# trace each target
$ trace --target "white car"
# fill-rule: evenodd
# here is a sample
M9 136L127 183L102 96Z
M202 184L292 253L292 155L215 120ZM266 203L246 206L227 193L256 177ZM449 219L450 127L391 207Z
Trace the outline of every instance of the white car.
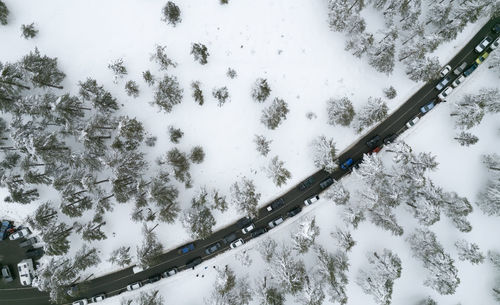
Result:
M86 305L88 304L88 300L86 299L83 299L76 301L71 304L73 305Z
M496 39L490 46L490 47L492 50L497 48L499 46L500 42L500 37Z
M419 117L414 117L413 119L406 123L406 125L409 129L410 128L413 126L419 121Z
M10 240L16 240L27 236L32 232L27 228L22 228L22 229L15 232L11 235L9 237Z
M475 51L478 53L480 53L484 51L492 41L492 38L488 36L487 36L475 47Z
M444 101L446 97L450 95L453 90L453 88L449 86L450 87L445 88L438 96L438 98L442 101Z
M464 82L465 78L465 76L461 75L456 79L455 80L454 82L453 80L452 87L455 88L459 85Z
M244 244L244 243L243 239L239 238L241 239L238 239L230 244L230 248L233 249L238 247Z
M130 284L125 288L129 291L135 290L140 288L141 286L142 288L142 283L140 282L137 282Z
M451 70L451 69L450 65L446 65L442 70L441 69L440 76L443 77L448 74Z
M243 234L246 234L250 232L255 229L255 225L252 223L250 224L246 227L243 228L242 231Z
M268 226L271 228L275 228L273 227L277 226L283 222L285 220L281 217L279 217L268 223Z
M92 297L91 301L92 299L92 302L96 302L103 301L106 297L104 293L97 295L93 297Z
M319 200L319 195L316 195L312 197L305 200L304 203L307 206Z

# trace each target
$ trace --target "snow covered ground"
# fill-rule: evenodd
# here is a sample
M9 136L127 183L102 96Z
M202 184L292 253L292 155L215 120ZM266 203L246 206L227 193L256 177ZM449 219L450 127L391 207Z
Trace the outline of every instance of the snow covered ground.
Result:
M344 51L344 35L329 31L325 1L234 1L223 7L216 1L178 1L182 14L182 22L174 28L160 21L163 1L113 0L66 1L4 0L11 12L10 24L0 28L0 41L9 43L0 49L0 61L15 61L37 46L43 54L58 58L59 66L67 75L63 84L66 91L77 92L77 82L92 76L123 103L123 114L136 117L144 124L147 131L158 137L157 145L147 154L150 162L170 148L167 131L169 124L185 131L178 148L187 151L195 145L202 145L206 154L205 162L190 169L195 188L188 190L181 189L180 201L186 209L193 192L200 186L216 187L229 194L229 185L238 177L245 176L253 178L261 195L261 205L282 193L315 170L311 157L310 142L317 136L323 134L334 138L339 151L351 144L358 137L351 129L326 125L326 100L331 97L350 96L356 109L364 105L369 96L382 97L382 89L392 85L398 92L398 96L387 104L392 111L421 86L409 80L400 64L390 76L377 72L365 62ZM464 149L453 140L453 125L449 113L453 99L466 92L473 92L483 86L498 86L498 80L481 66L473 77L444 104L440 105L405 135L405 139L416 151L430 151L438 156L439 170L433 174L433 179L447 190L453 190L473 201L483 181L485 171L478 158L483 153L499 151L499 116L487 116L481 125L472 130L481 139L476 145ZM488 262L478 266L457 262L462 282L454 296L442 297L422 285L424 272L420 262L412 258L403 237L396 238L368 223L364 223L353 233L357 244L351 254L351 278L366 261L365 251L388 247L403 259L403 274L394 287L393 304L409 304L430 294L442 305L476 304L479 295L485 305L494 304L488 292L493 278ZM258 275L260 255L250 250L253 263L250 268L243 267L233 256L234 252L223 254L197 268L156 284L169 304L200 304L203 297L209 294L215 274L212 266L229 264L242 274ZM177 76L184 91L184 100L169 115L148 104L152 99L152 90L142 81L141 72L149 69L157 76L163 75L149 58L156 44L167 46L167 54L179 65L168 73ZM123 245L135 246L141 241L140 224L127 221L133 205L116 205L112 214L105 215L107 240L95 243L105 259L114 248ZM479 244L483 251L500 247L489 232L499 232L498 219L486 217L476 208L470 218L474 229L466 238ZM338 222L338 208L329 203L320 202L306 210L315 216L321 229L320 243L329 244L329 234ZM269 131L260 121L261 110L275 97L283 98L291 109L286 120L277 130ZM263 169L275 154L284 162L293 175L287 186L276 188ZM453 56L486 20L482 19L464 30L455 41L441 45L435 52L443 63ZM174 248L188 240L189 236L178 222L172 225L161 224L156 230L166 249ZM448 252L454 254L453 244L460 233L443 220L432 228ZM256 104L250 97L251 86L257 77L267 78L272 90L270 99L263 104ZM120 57L124 59L129 74L115 85L107 63ZM194 62L189 52L193 42L205 43L210 53L207 66ZM371 304L372 300L352 280L348 287L349 304ZM37 205L24 206L11 204L0 212L0 216L20 220ZM253 140L255 134L263 134L273 141L267 159L256 152ZM212 87L228 86L231 101L219 108L211 95ZM206 101L202 107L193 101L189 87L192 80L200 80ZM20 39L20 24L35 22L40 34L32 40ZM218 229L239 218L235 209L231 208L227 213L215 215ZM141 93L137 99L126 96L123 86L128 79L139 82ZM293 224L288 222L271 232L272 238L287 239ZM368 23L368 31L380 25L382 21L368 11L364 16ZM104 261L93 273L100 274L112 271L115 267ZM403 226L408 233L416 223L411 216L404 214L398 216L409 221ZM225 73L230 66L239 74L235 79L229 79ZM102 304L118 304L120 298L114 298ZM318 116L311 120L305 116L310 110ZM239 251L253 248L256 242L251 242ZM73 249L77 249L81 240L74 238ZM42 198L50 197L55 195L46 193ZM195 285L197 293L190 293ZM291 298L286 304L295 304Z

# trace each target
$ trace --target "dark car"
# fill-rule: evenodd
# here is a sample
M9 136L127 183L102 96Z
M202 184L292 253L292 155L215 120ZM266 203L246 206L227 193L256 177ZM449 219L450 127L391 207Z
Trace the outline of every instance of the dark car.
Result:
M158 281L161 280L162 276L161 278L161 275L158 274L148 278L147 281L149 283L153 283Z
M241 228L247 227L252 221L251 218L247 217L244 217L237 221L237 224L240 229Z
M395 134L391 134L387 136L383 139L384 144L387 144L385 145L392 143L397 137L397 135Z
M174 275L178 272L178 269L175 267L172 268L162 273L162 277L166 278Z
M297 188L302 191L303 190L307 189L309 187L314 183L314 178L312 177L310 177L300 183Z
M375 136L368 141L366 143L367 146L372 149L378 146L379 143L381 139L382 138L378 135Z
M287 216L289 217L293 217L300 213L302 209L299 205L298 207L295 208L289 211L288 210Z
M500 24L495 24L492 29L494 31L492 32L499 33L500 33Z
M343 170L347 170L353 163L353 160L354 159L351 158L347 159L343 164L342 162L341 167Z
M321 189L324 189L333 184L334 182L333 178L329 177L328 178L320 182L320 184L319 184Z
M26 257L34 259L39 258L44 255L44 250L41 248L36 248L34 249L28 250L26 253Z
M275 210L279 208L285 204L285 202L283 198L280 198L274 201L268 206L266 207L267 211L270 211Z
M6 265L1 268L1 274L4 281L9 282L13 281L13 278L9 268L7 265Z
M0 240L2 240L6 238L8 234L8 230L13 227L12 226L11 222L6 220L3 220L0 225Z
M267 229L265 228L259 228L255 230L251 233L252 238L258 237L259 236L267 232Z
M478 66L478 64L474 62L474 63L463 72L463 75L467 77L468 76L474 72L474 71Z
M208 255L209 255L217 251L221 248L221 246L220 242L217 242L209 246L205 249L205 253Z
M235 233L232 233L228 235L223 238L223 243L227 245L228 244L229 244L235 240L237 239L237 237Z
M202 263L202 258L200 257L196 257L198 258L195 258L191 260L186 263L186 268L193 268L194 270L194 267Z
M184 254L189 252L195 249L194 243L189 243L191 244L188 244L178 249L178 253L180 254Z
M19 244L20 247L28 247L32 246L32 245L37 243L38 241L37 237L32 237L24 241Z

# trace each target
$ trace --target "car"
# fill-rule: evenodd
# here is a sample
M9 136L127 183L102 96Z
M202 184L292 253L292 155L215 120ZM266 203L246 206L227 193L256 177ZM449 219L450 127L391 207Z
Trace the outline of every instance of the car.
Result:
M315 202L319 200L319 195L314 195L316 196L313 196L305 200L304 203L306 206L310 205Z
M475 47L475 51L478 53L480 53L484 51L492 41L492 38L488 36L487 36Z
M189 243L191 244L188 244L179 248L178 251L179 254L185 254L195 249L195 247L194 243Z
M162 277L166 278L174 275L178 272L178 269L175 267L172 268L162 273Z
M438 91L442 90L451 80L451 77L449 76L447 76L443 78L435 87Z
M186 268L190 268L194 269L195 267L196 266L202 263L202 258L200 257L196 257L198 258L195 258L191 260L186 263Z
M248 217L244 217L240 219L237 222L237 224L239 228L243 228L247 226L251 223L252 223L252 222L251 218Z
M460 75L459 77L452 82L452 87L455 88L459 86L460 84L464 82L465 78L465 76L464 75Z
M373 137L368 141L367 140L366 144L368 147L373 149L373 148L377 147L381 139L382 138L378 135L377 135Z
M127 285L126 289L129 291L135 290L140 288L141 286L142 288L142 283L139 281L128 285Z
M453 89L450 85L449 87L445 88L438 96L439 99L444 102L445 100L445 98L449 96L453 90Z
M496 33L500 33L500 24L495 24L492 29L493 32Z
M94 302L98 302L104 300L106 297L105 293L100 293L102 294L99 294L91 298L91 301Z
M450 65L446 65L440 72L440 76L443 77L448 74L451 70L451 69Z
M238 247L244 244L244 240L241 238L238 239L230 244L230 248L232 248L233 249Z
M26 253L26 257L28 258L37 259L43 256L45 252L44 251L42 248L37 248L29 250Z
M478 66L478 64L474 62L473 64L464 71L463 75L466 77L473 73L474 71Z
M12 227L12 223L10 221L6 220L2 220L1 224L0 225L0 240L5 240L3 239L7 238L8 232Z
M11 235L9 237L10 240L16 240L27 236L32 232L27 228L23 228L15 232Z
M20 243L19 246L24 248L25 247L29 247L39 242L37 238L38 237L32 237Z
M255 229L255 225L252 223L250 224L246 227L242 229L242 233L245 234L249 233L250 232Z
M217 243L214 243L209 246L205 249L205 253L208 255L209 255L217 251L221 248L221 246L220 242L215 242Z
M377 153L381 150L381 147L379 146L377 147L375 147L370 153L370 154Z
M10 269L7 265L6 265L1 268L1 272L2 278L3 278L5 282L12 282L13 280L13 278Z
M489 53L487 52L485 52L479 56L475 61L477 64L481 64L489 55Z
M222 239L223 243L226 245L232 242L237 239L237 237L235 233L232 233L226 236Z
M274 228L274 227L279 225L280 224L284 221L284 220L281 216L277 218L268 223L268 225L270 228Z
M413 119L406 123L406 125L409 129L410 128L416 124L419 120L419 119L418 115L417 117L414 117Z
M149 283L153 283L158 281L161 280L161 275L157 274L157 275L152 276L147 279L148 284Z
M140 273L140 272L144 271L144 268L140 266L136 265L134 265L132 270L134 274Z
M312 177L310 177L300 183L297 188L298 188L298 190L302 191L313 185L314 181L314 178Z
M425 114L426 113L432 109L433 109L435 105L435 101L434 100L425 105L420 108L421 113Z
M347 170L353 163L353 160L354 159L351 158L347 159L343 164L342 162L341 167L343 170Z
M391 134L387 136L383 139L383 143L386 145L392 143L397 137L397 135L395 134Z
M285 202L283 198L280 198L274 201L268 206L267 206L266 210L269 211L275 210L279 208L285 204Z
M497 48L498 48L498 47L500 43L500 37L496 39L490 46L491 49L493 50Z
M334 182L333 178L329 177L328 178L320 182L320 184L319 184L321 189L325 189L334 183Z
M458 76L459 75L460 75L467 65L467 62L464 62L454 70L453 73Z
M287 216L289 217L293 217L300 213L302 209L300 206L297 206L297 207L287 212Z
M71 304L74 305L86 305L88 304L88 300L86 299L83 299L75 301Z
M251 233L252 238L255 238L267 232L267 229L265 228L259 228L257 229L252 232Z

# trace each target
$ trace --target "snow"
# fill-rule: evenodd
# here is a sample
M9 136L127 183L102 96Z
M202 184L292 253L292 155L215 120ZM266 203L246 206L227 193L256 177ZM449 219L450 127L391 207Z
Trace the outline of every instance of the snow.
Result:
M139 119L149 132L158 137L157 145L148 151L147 159L151 162L170 148L167 129L170 125L183 129L184 135L177 147L188 152L194 145L202 145L206 154L204 163L190 167L195 188L181 191L182 208L186 209L197 186L218 187L229 198L229 186L242 175L253 179L262 196L259 204L263 206L315 171L310 148L313 139L323 134L333 138L339 152L358 138L351 128L327 126L326 102L328 98L348 95L358 111L370 96L383 97L382 89L393 85L398 93L397 98L386 102L391 112L422 86L409 80L398 63L390 76L376 72L364 59L360 60L344 51L344 35L328 30L325 1L264 1L240 0L221 7L217 1L178 1L183 21L174 28L161 21L161 9L166 1L114 0L66 1L4 0L10 11L9 24L0 28L0 40L10 46L0 48L0 61L14 61L37 46L42 54L58 58L59 67L68 75L63 83L65 90L76 93L78 82L93 76L123 104L122 113ZM468 234L459 233L445 217L430 228L454 259L462 282L453 296L440 296L422 284L426 274L421 262L413 258L403 237L396 237L365 221L352 234L357 243L349 255L350 264L348 292L349 304L372 304L373 300L353 281L360 267L367 264L365 252L389 248L402 259L402 277L394 282L393 304L411 304L430 294L440 305L471 304L494 304L489 292L494 276L488 263L475 266L458 260L453 243L461 237L476 243L485 254L488 249L500 250L497 240L490 234L500 230L498 219L487 217L476 206L469 218L474 229ZM473 203L485 179L485 170L480 161L480 154L499 152L499 115L486 115L482 123L470 131L479 136L479 142L471 147L460 147L453 138L455 131L450 116L451 104L464 93L472 93L485 86L499 87L497 78L483 65L458 89L453 92L447 104L440 104L403 136L415 151L430 151L437 156L438 170L430 175L437 185L466 197ZM169 304L200 304L203 296L209 296L216 273L212 266L230 265L238 276L260 276L266 266L255 249L257 241L252 241L239 248L217 256L192 271L187 271L144 288L158 288ZM156 44L166 46L167 55L179 65L166 73L177 76L184 91L183 103L175 106L172 114L165 114L147 103L152 100L152 91L142 79L141 73L149 68L158 79L163 74L149 58ZM117 268L104 261L117 246L137 246L141 239L141 224L127 221L133 206L116 204L112 213L105 216L107 240L93 243L102 252L103 262L92 271L97 275L113 271ZM341 223L340 208L321 200L303 210L300 217L315 216L321 233L316 242L333 250L330 232ZM283 98L290 108L287 118L276 130L270 131L260 122L261 112L276 97ZM466 28L454 41L442 45L434 52L443 64L454 55L485 22L484 18ZM172 225L162 224L155 230L167 251L190 240L179 221ZM266 175L265 167L276 154L293 175L285 187L277 188ZM264 104L255 103L250 96L251 87L258 77L266 78L273 91ZM1 210L0 216L21 222L37 205L10 204ZM193 42L205 43L210 54L207 66L195 62L189 52ZM299 216L273 229L267 236L288 241ZM106 66L122 56L129 74L115 83L112 73ZM255 150L254 134L262 134L272 141L268 158L263 157ZM224 215L216 211L217 230L241 217L232 206ZM191 97L190 82L200 79L205 98L204 106L197 105ZM219 108L211 93L213 88L228 86L231 100ZM368 30L373 32L383 26L383 20L371 9L362 13L367 20ZM38 36L31 40L20 39L20 25L32 22L39 30ZM415 219L400 207L397 217L407 233L417 226ZM137 99L127 96L123 88L127 80L137 80L141 93ZM253 263L248 269L235 256L235 252L247 250ZM40 188L41 198L58 203L58 197L47 188ZM71 254L80 248L82 241L74 234ZM101 304L118 304L121 297L138 293L128 292ZM239 75L230 80L225 73L230 66ZM309 269L312 263L311 249L305 262ZM308 120L305 115L312 110L318 117ZM343 183L347 185L356 181L350 176ZM290 296L285 304L296 304ZM6 197L5 190L0 190L0 196ZM60 217L70 224L70 218ZM83 218L92 217L88 211Z

